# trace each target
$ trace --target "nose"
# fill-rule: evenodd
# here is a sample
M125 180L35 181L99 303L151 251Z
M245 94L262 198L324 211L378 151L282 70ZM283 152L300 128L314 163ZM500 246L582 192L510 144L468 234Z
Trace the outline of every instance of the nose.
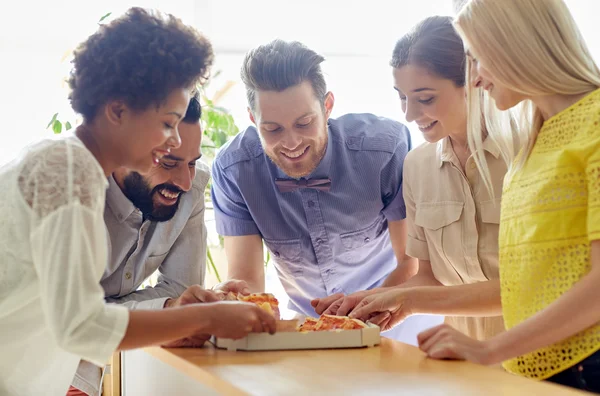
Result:
M166 144L169 149L176 149L180 147L181 145L181 138L178 131L178 128L174 128L170 130L169 136L166 142Z
M178 187L182 190L186 192L191 189L193 179L195 175L195 168L191 168L184 164L181 165L172 170L172 182Z
M478 88L482 86L483 82L483 80L479 74L476 66L470 68L470 76L471 84L474 88Z
M297 148L302 143L302 139L300 135L291 130L289 130L285 132L285 136L283 137L281 141L281 145L287 150L291 151Z
M420 115L420 107L416 104L411 104L409 105L408 101L406 101L405 108L405 117L408 123L415 121Z

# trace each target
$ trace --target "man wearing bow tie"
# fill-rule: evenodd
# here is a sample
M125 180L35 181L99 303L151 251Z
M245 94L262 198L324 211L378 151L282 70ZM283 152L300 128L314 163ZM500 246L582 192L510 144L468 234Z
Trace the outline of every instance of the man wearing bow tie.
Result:
M241 74L247 93L249 116L254 125L239 134L221 149L214 162L212 193L218 231L224 238L229 277L245 280L255 292L264 291L265 281L262 241L269 249L282 284L290 299L289 308L303 315L316 316L311 300L337 294L341 296L358 291L402 283L417 272L417 262L405 255L405 207L402 195L402 168L404 159L411 146L409 130L398 122L368 114L349 114L335 119L329 118L334 104L334 95L327 90L320 64L325 59L300 43L277 40L248 52L244 60ZM394 338L415 344L417 332L442 321L436 317L413 316L394 330Z

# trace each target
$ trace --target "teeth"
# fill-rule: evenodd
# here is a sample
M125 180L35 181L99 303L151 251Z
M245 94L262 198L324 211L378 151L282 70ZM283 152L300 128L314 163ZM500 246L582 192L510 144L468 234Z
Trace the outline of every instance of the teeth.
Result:
M164 154L155 152L151 153L153 154L153 158L155 159L155 163L157 161L160 161L164 156Z
M170 199L174 199L178 197L179 193L173 193L167 190L167 189L163 189L159 191L161 195L165 196L165 197Z
M419 125L417 126L421 129L427 129L431 127L436 121L432 121L432 122L426 125Z
M285 153L286 156L292 158L296 158L300 156L305 152L306 148L301 150L300 150L290 153Z

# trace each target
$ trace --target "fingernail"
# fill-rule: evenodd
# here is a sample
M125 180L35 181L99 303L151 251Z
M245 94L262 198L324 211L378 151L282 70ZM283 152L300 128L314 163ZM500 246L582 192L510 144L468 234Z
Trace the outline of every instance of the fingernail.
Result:
M242 290L242 294L250 294L250 289L247 287L246 287Z

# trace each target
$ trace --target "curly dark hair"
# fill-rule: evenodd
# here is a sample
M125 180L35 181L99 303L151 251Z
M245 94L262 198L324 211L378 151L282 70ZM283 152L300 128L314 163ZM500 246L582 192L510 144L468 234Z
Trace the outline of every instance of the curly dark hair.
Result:
M130 9L122 16L107 24L101 25L99 30L78 46L74 52L73 67L68 82L71 89L69 97L74 111L81 114L86 122L92 121L100 107L112 100L122 100L134 110L144 110L153 104L159 106L175 88L193 87L206 79L213 61L213 50L209 41L193 28L185 25L177 17L135 7Z

